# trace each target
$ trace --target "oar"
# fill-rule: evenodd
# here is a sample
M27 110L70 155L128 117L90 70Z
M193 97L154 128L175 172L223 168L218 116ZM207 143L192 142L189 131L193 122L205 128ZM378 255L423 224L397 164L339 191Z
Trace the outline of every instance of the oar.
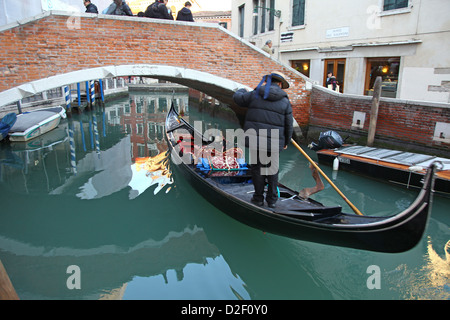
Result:
M294 145L307 159L319 172L330 184L339 194L347 203L353 210L357 215L363 215L346 197L337 187L326 175L319 167L307 154L292 138L291 141Z

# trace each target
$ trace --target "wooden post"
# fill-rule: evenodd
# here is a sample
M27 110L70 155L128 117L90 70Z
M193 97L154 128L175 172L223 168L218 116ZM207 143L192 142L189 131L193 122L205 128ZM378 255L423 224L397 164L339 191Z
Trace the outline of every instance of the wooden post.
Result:
M0 300L19 300L19 299L16 292L15 291L3 265L0 260Z
M367 142L367 146L369 146L369 147L373 146L375 136L377 121L379 105L379 101L381 93L381 86L382 78L379 76L375 79L373 95L371 111L369 127Z

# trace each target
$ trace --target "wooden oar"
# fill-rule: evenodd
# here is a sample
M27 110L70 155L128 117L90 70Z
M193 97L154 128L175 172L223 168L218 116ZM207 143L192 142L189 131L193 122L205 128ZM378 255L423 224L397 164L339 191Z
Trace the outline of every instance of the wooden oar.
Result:
M357 215L363 215L346 197L337 187L328 177L319 167L307 154L292 138L291 141L294 145L307 159L319 172L330 184L339 194L347 203L353 210Z

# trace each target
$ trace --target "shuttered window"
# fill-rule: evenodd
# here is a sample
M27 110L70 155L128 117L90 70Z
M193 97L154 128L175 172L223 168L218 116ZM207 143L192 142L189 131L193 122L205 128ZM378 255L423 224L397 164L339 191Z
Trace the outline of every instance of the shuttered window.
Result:
M304 25L305 15L305 0L293 0L293 11L292 26L297 26Z

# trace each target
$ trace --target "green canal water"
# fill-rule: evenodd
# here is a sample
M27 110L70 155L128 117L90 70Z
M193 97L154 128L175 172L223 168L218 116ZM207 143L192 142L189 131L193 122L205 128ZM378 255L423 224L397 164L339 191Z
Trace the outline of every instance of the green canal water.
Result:
M0 258L20 298L25 299L332 299L431 299L448 300L450 296L450 199L438 196L434 198L432 215L422 241L410 251L397 254L384 254L294 240L262 232L231 219L196 193L163 156L168 148L164 139L164 118L172 100L184 110L186 119L202 121L204 128L237 128L238 124L222 115L210 115L202 106L206 104L184 94L159 94L131 93L128 98L108 103L105 107L83 112L63 121L57 129L29 143L0 144ZM408 207L417 195L417 190L411 190L342 171L334 172L329 167L321 166L324 171L353 203L366 215L392 215ZM291 145L281 156L280 181L297 190L315 185L307 162ZM311 197L327 205L340 204L347 213L352 210L325 180L325 190Z

